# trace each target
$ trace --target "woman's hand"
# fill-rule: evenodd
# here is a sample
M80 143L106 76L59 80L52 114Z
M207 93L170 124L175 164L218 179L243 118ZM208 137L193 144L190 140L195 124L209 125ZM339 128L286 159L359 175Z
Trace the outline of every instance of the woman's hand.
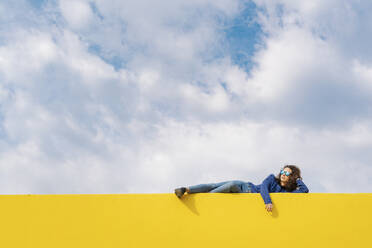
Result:
M272 209L273 205L271 204L265 204L265 207L268 212L272 212Z

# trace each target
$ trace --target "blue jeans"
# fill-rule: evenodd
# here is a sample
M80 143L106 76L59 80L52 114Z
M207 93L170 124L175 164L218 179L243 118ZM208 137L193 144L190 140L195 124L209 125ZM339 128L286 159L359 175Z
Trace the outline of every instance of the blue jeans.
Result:
M250 193L252 192L250 184L247 182L236 180L232 181L227 181L218 183L202 184L192 186L188 187L189 189L189 193L207 193L205 192L214 193Z

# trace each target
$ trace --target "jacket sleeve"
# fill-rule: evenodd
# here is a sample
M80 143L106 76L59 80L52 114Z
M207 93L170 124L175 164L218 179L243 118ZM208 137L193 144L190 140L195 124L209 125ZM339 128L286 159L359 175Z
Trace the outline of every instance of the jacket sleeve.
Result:
M269 192L270 187L273 182L274 179L275 181L275 176L272 174L270 174L262 183L260 187L260 193L263 199L265 204L271 204L272 202L270 197Z
M292 191L292 193L308 193L309 191L309 190L302 180L301 179L297 179L297 186L296 190Z

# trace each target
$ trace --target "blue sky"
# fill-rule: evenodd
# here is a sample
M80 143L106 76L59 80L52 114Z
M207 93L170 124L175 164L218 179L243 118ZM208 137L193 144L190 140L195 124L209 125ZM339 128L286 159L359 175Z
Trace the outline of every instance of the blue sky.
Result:
M369 152L372 148L372 56L368 45L372 43L370 28L372 3L356 1L336 1L204 0L180 1L54 0L0 1L0 194L115 193L169 193L177 186L231 180L244 180L258 184L271 173L276 174L284 164L296 164L301 168L304 180L311 192L371 192L372 156Z

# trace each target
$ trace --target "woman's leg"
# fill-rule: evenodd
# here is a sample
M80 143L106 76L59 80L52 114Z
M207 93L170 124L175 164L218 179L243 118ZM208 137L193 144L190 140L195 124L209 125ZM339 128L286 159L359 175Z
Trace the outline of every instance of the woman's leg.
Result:
M227 181L218 183L206 184L201 184L193 186L188 187L188 193L207 193L205 192L214 193L239 193L243 192L241 185L245 182L234 180L236 181Z
M231 181L226 181L224 182L215 183L205 184L200 184L187 187L187 192L190 193L205 193L209 192L214 189L215 189Z
M243 192L242 188L242 184L244 184L244 182L235 180L236 181L230 181L210 191L210 193L241 193Z

